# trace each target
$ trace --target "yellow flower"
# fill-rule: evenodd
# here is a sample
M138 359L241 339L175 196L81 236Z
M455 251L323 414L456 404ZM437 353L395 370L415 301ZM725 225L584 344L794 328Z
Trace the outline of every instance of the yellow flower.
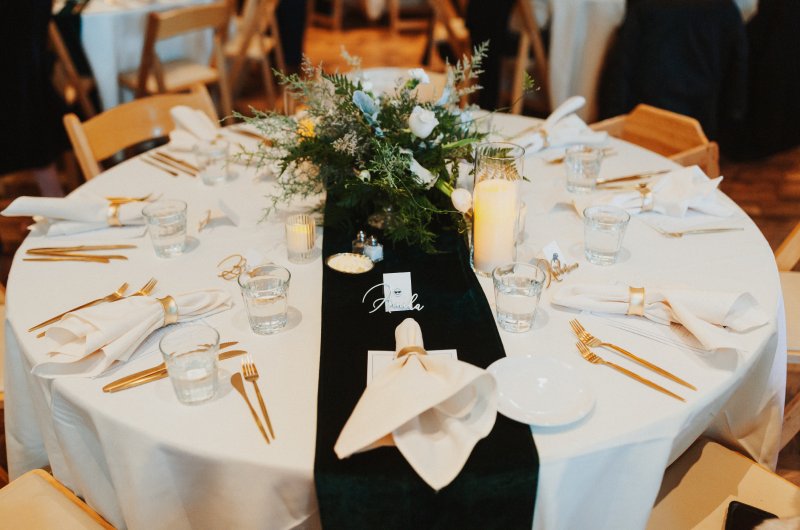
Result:
M301 137L308 138L313 138L315 135L315 125L312 119L308 118L303 118L298 123L298 133Z

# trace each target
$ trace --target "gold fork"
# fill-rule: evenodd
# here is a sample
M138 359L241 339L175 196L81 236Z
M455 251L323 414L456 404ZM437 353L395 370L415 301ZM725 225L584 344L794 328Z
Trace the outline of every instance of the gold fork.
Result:
M233 387L244 399L257 425L259 430L269 445L270 441L259 418L248 397L244 388L244 384L241 373L237 372L232 375L230 380Z
M106 296L91 301L66 311L28 329L28 332L31 332L51 324L55 322L68 313L91 306L106 302L112 302L118 300L124 296L124 294L128 287L128 283L123 283L116 291Z
M255 388L257 397L269 432L273 440L276 439L270 419L261 393L257 383L259 376L257 369L250 354L248 354L242 362L242 369L245 380L252 382L252 383Z
M585 329L578 320L574 319L570 321L570 325L580 341L588 346L595 347L608 347L665 377L685 386L693 390L697 390L697 388L680 378L661 368L612 343L605 342L594 336Z
M623 367L609 361L607 361L593 353L586 345L581 342L577 342L576 345L582 357L593 364L607 365L624 374L650 387L666 394L674 398L685 402L685 399L678 395L654 383Z
M744 230L744 227L725 227L698 229L689 229L682 231L666 231L656 226L651 225L654 229L663 235L672 238L680 238L685 235L704 234L709 234Z

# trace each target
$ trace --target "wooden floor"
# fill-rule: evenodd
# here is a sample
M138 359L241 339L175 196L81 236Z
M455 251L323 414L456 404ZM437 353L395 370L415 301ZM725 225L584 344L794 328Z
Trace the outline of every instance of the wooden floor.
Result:
M734 163L723 159L721 165L723 179L722 190L743 207L756 223L774 250L800 218L800 146L763 160L745 163ZM340 53L343 45L349 53L362 57L362 67L383 66L395 66L410 67L419 66L425 51L425 37L422 33L391 35L385 25L362 26L336 32L312 27L306 34L306 53L313 64L323 63L327 69L345 71L349 68ZM5 284L12 256L25 234L25 221L0 217L0 241L2 248L0 259L0 279ZM22 173L0 177L0 191L5 204L16 196L38 193L30 175ZM780 455L779 472L800 486L800 439L796 438ZM257 108L274 107L275 102L266 102L260 82L260 76L254 73L236 106L245 113L250 105ZM66 188L70 189L79 183L79 177L66 170L61 176ZM800 372L790 380L789 390L793 392L800 388ZM4 441L1 421L0 423L0 451ZM0 453L0 466L4 465L5 455ZM0 471L0 487L3 479Z

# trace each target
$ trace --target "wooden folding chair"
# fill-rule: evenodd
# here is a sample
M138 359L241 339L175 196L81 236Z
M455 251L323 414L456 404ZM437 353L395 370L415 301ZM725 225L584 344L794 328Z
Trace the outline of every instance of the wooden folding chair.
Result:
M775 252L776 262L779 270L786 316L788 361L787 369L800 375L800 272L792 271L800 261L800 224L799 222ZM784 448L800 431L800 392L785 405L783 427L780 448Z
M784 518L800 516L800 488L746 457L707 439L700 439L666 470L660 491L646 528L650 530L701 529L721 529L725 527L725 517L730 500L737 500Z
M88 95L94 87L95 83L93 77L80 76L77 70L55 22L51 20L48 26L48 38L51 46L56 55L55 76L59 82L57 84L62 86L62 91L67 104L72 105L77 101L84 115L88 118L94 116L97 112Z
M330 14L321 13L317 11L316 0L308 0L308 25L317 25L337 31L341 31L344 9L344 0L328 0L331 6L331 10Z
M464 20L460 15L450 0L428 0L434 11L435 19L429 39L428 57L436 57L436 43L445 41L450 47L455 56L460 59L463 55L471 55L471 42L470 35Z
M185 105L204 111L214 122L218 120L214 105L204 85L196 85L188 94L164 94L138 99L111 109L83 122L74 114L69 114L64 117L64 124L84 176L88 180L96 176L102 171L99 161L104 160L124 149L142 142L166 136L175 127L169 110L176 105Z
M65 486L44 470L36 469L18 477L0 490L0 528L35 529L57 528L61 530L96 530L100 529L113 530L114 528L95 511L75 495Z
M540 30L531 5L530 0L517 0L515 10L522 24L522 30L520 35L517 54L514 65L514 73L511 90L511 113L521 114L523 106L523 76L528 68L531 50L534 57L534 79L539 87L544 101L549 102L549 75L548 62Z
M631 113L607 119L591 125L592 130L607 131L610 135L638 145L665 156L682 165L687 166L696 164L702 168L709 177L714 178L719 176L719 149L717 143L708 140L698 121L693 118L641 103Z
M412 17L402 16L406 14L400 7L401 0L387 0L387 9L389 17L389 24L391 33L396 34L402 31L411 31L430 30L432 15L430 11L426 12L418 9L417 16Z
M230 12L228 4L224 1L212 4L199 5L159 12L149 13L139 68L135 71L120 73L119 80L122 85L134 91L136 97L165 93L174 93L184 91L197 84L216 84L219 89L222 111L227 116L232 115L232 102L223 50L223 43L226 39ZM156 43L179 35L209 28L213 30L211 59L209 64L197 63L187 59L180 59L162 62L156 52Z
M276 89L270 56L273 55L276 66L281 71L286 71L279 30L275 12L280 0L246 0L242 14L236 21L237 30L235 35L225 43L224 50L225 56L232 61L230 79L234 94L238 93L241 86L243 69L246 61L257 62L261 67L263 81L268 101L274 102L276 97Z

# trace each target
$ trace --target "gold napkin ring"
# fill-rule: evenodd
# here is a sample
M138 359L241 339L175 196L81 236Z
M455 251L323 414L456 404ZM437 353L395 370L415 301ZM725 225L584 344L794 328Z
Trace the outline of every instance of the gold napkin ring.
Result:
M162 306L164 313L164 321L163 326L166 326L178 322L178 307L173 297L169 296L165 296L167 297L157 299Z
M119 211L120 203L112 203L108 206L107 217L107 221L109 226L117 227L122 226L119 217Z
M427 355L427 351L423 348L419 346L408 346L403 348L396 353L395 359L399 359L410 354Z
M645 302L645 289L640 287L629 287L629 304L627 312L628 315L640 316L644 316Z
M645 185L640 185L638 190L641 195L641 211L644 212L652 211L654 207L653 192Z

